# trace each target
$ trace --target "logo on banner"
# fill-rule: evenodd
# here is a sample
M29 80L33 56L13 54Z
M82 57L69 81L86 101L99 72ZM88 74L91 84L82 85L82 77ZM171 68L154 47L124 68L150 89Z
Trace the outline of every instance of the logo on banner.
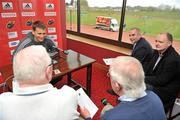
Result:
M21 15L24 16L35 16L36 15L35 12L22 12Z
M23 9L32 9L32 3L23 3Z
M46 9L49 9L54 10L54 4L48 4L50 3L46 4Z
M52 28L48 28L48 33L55 33L56 32L56 28L54 27L50 27Z
M1 13L1 17L4 18L17 17L16 13Z
M8 39L15 38L19 37L18 36L17 32L8 32Z
M32 30L23 30L20 32L24 35L25 33L25 35L29 33L30 32L32 32Z
M11 2L2 2L2 6L3 10L6 10L13 9L13 3Z
M48 25L52 25L55 21L53 19L49 19L48 21Z
M57 35L56 34L54 35L48 35L47 37L52 40L57 40Z
M14 27L15 21L9 21L6 26L6 28L10 29Z
M13 47L17 46L18 45L20 41L18 40L14 41L11 41L8 43L10 48Z
M31 26L33 22L33 20L29 20L26 22L26 26Z
M56 16L56 12L44 12L44 16Z

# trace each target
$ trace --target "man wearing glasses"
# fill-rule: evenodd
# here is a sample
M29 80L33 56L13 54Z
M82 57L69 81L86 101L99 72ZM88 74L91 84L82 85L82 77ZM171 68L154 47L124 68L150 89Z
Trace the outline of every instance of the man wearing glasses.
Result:
M52 78L52 64L51 59L45 48L40 45L33 45L23 49L17 53L14 57L13 62L13 66L14 80L16 80L16 86L13 86L13 92L7 92L0 95L0 120L75 120L79 118L79 113L77 110L78 96L75 90L65 85L60 89L53 87L49 82Z

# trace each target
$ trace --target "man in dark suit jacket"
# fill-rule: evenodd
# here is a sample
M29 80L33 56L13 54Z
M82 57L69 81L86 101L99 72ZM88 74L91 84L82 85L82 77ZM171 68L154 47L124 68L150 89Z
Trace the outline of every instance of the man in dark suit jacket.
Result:
M153 51L153 50L151 46L148 42L148 41L144 39L141 35L141 33L140 29L135 27L136 28L131 28L129 32L129 38L133 45L133 48L131 56L134 57L140 61L144 69L145 69L146 65L146 63L147 65L152 57ZM112 89L108 89L107 92L112 95L116 95Z
M160 98L162 100L166 113L172 104L173 100L175 99L180 88L180 57L179 55L172 46L173 37L172 36L170 33L160 33L157 37L156 41L155 42L156 49L154 52L153 57L150 63L145 71L146 73L145 81L147 85L148 89L150 89L154 91Z
M147 40L146 40L141 36L141 32L139 28L132 28L131 30L130 28L129 34L129 38L133 45L133 48L131 56L136 58L137 59L142 63L143 67L145 67L145 64L148 63L152 56L153 52L151 45L149 44Z

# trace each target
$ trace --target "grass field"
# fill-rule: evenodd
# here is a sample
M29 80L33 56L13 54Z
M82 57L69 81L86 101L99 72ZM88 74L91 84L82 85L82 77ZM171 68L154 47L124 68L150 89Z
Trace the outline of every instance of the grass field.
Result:
M135 27L139 27L142 31L145 34L155 36L159 33L162 32L169 32L173 34L174 38L176 41L180 41L180 11L128 11L127 13L126 11L125 22L126 26L125 31L128 31L130 28ZM95 26L95 22L96 16L107 16L115 18L120 22L120 12L115 12L110 10L104 11L100 10L96 11L92 10L87 11L81 10L81 24ZM73 24L76 24L77 19L76 12L72 11L71 12L71 18ZM68 9L67 12L67 22L70 22L70 13Z

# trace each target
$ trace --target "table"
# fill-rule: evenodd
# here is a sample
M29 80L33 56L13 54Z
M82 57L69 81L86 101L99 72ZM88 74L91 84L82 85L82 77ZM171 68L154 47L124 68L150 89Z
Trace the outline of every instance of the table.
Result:
M87 68L86 71L86 87L83 87L86 92L90 97L91 93L91 88L92 70L92 64L97 60L95 60L91 58L81 54L72 50L67 50L68 54L65 54L65 53L61 51L60 54L60 59L57 60L59 61L58 63L53 65L53 70L59 69L61 73L55 74L55 72L53 72L53 79L56 78L61 77L67 75L68 81L68 85L72 83L80 85L80 84L76 82L76 81L72 79L72 73L79 70L83 68ZM0 68L0 72L1 72L4 79L11 79L7 81L7 83L10 89L12 90L12 80L13 76L12 65L8 65Z

